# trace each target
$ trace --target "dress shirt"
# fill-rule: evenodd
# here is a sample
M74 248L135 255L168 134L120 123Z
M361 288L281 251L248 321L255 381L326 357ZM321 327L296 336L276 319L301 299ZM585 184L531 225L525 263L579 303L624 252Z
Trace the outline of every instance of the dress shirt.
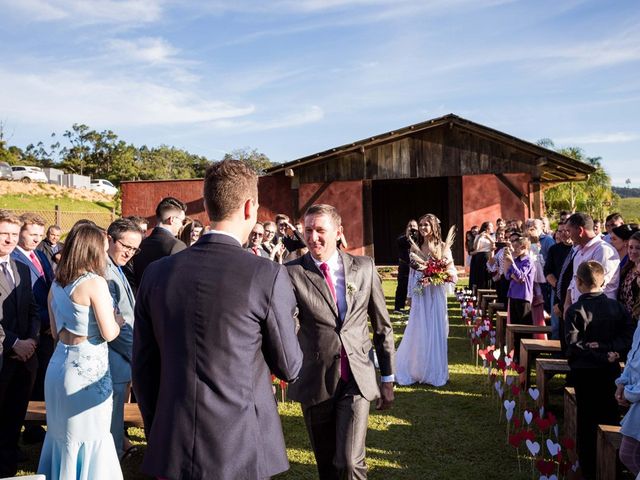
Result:
M579 266L586 261L594 260L599 262L603 266L605 274L603 291L609 298L616 299L619 282L619 267L620 261L619 256L616 250L599 236L596 236L583 246L577 245L573 246L576 252L573 261L573 272L574 276L569 285L567 294L569 295L573 304L579 299L580 293L575 284L575 275Z
M35 256L35 251L33 250L28 251L17 245L15 249L19 251L30 261L28 262L33 263L37 270L42 270L42 272L41 276L45 275L44 274L44 268L41 263L39 257L38 259L39 265L36 265L33 261L31 257L31 256L33 252Z
M494 245L490 239L481 235L476 236L474 252L490 252L493 248Z
M343 262L337 250L328 260L324 262L311 257L319 271L321 263L326 263L329 267L329 273L331 276L336 292L338 311L340 316L341 322L344 321L347 309L346 296L346 289L345 272ZM381 376L381 382L387 383L396 381L394 374L386 376Z
M215 234L225 235L227 236L234 239L242 247L242 243L238 237L230 232L218 230L210 230L204 235Z
M10 276L12 277L14 285L15 285L15 283L16 275L11 266L10 257L10 255L7 255L7 256L0 258L0 264L6 263L7 265L7 272L8 270Z

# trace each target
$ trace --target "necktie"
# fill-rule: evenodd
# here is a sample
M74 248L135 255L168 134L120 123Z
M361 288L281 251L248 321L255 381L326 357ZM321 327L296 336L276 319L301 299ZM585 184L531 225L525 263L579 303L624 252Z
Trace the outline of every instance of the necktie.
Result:
M35 251L31 251L30 256L31 261L39 272L39 276L44 276L44 271L42 265L39 260L36 254L35 255Z
M556 295L559 300L562 300L562 290L563 278L566 271L572 263L576 252L573 248L569 254L566 258L561 270L560 275L557 282L556 289Z
M8 262L2 262L2 267L4 275L11 290L15 287L15 283L10 271L9 270L9 266Z
M259 255L258 248L256 247L252 247L252 250L254 254L258 256Z
M336 303L336 308L339 309L337 301L337 296L334 284L330 273L328 264L324 262L320 264L320 269L323 275L331 293L333 298ZM349 379L349 363L347 358L346 351L342 345L340 355L340 378L346 383Z

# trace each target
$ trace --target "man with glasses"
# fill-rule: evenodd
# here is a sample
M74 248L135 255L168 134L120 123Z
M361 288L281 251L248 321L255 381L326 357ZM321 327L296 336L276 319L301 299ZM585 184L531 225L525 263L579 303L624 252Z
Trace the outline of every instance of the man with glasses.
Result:
M247 246L247 250L253 254L259 256L270 258L270 255L261 247L264 236L264 227L261 222L257 222L250 233Z
M123 315L124 321L121 327L119 336L108 344L109 350L109 364L113 385L113 408L111 426L111 431L119 458L132 451L130 442L124 436L124 404L127 397L131 378L131 363L132 353L135 297L122 269L125 264L140 251L139 247L142 240L142 232L136 223L128 219L118 219L110 225L107 232L109 245L107 261L106 278L117 314Z
M172 255L187 248L186 244L176 237L181 229L184 220L186 216L186 205L179 200L173 197L166 197L160 201L156 209L157 226L152 231L140 244L141 253L134 258L133 265L135 284L131 286L135 290L140 283L145 270L150 263L166 256Z

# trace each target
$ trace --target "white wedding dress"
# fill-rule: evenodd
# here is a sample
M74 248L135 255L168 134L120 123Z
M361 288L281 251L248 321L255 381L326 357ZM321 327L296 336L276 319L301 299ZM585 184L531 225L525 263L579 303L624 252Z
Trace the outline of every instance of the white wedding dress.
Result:
M411 306L408 324L396 354L396 382L401 385L410 385L416 383L423 383L438 386L445 385L449 379L447 343L449 328L447 306L447 297L448 285L429 285L422 288L422 293L416 292L415 287L421 273L411 268L408 294L411 298ZM455 282L457 278L455 267L451 266L449 273ZM451 259L451 255L448 251L444 258Z

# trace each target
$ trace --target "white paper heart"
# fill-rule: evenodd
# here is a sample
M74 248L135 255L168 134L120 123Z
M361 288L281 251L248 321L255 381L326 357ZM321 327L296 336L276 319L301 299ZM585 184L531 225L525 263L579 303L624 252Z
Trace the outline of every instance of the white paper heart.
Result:
M571 466L572 471L575 472L578 470L579 466L579 462L577 459L576 462L573 464Z
M531 397L536 402L539 397L540 392L539 391L537 388L529 388L528 392Z
M513 409L507 409L506 412L506 418L508 422L510 422L513 416Z
M494 388L497 390L495 391L499 391L501 387L502 383L500 380L497 380L494 385Z
M503 348L504 353L506 356L508 352L507 351L507 345L504 345Z
M514 377L510 376L509 375L506 379L506 382L508 386L511 386L514 380Z
M515 400L505 400L503 403L504 406L506 410L512 410L514 409L516 404Z
M546 440L546 445L548 450L552 457L553 457L557 455L561 448L560 444L553 442L553 440L549 439Z
M540 449L540 445L537 441L532 442L531 440L527 439L526 441L526 445L528 449L533 456L535 456L539 453Z
M512 363L513 361L511 357L505 357L505 363L508 368Z
M528 424L530 424L533 418L533 413L527 410L525 410L524 415L525 422Z
M494 350L493 353L494 358L497 360L499 359L500 355L500 351L498 350Z
M553 474L549 477L548 477L544 475L541 476L539 480L558 480L558 477L554 474Z
M504 389L502 388L501 387L498 391L498 394L500 398L502 398L504 393Z
M554 425L553 429L556 439L558 438L559 432L559 428L557 424L555 425Z

